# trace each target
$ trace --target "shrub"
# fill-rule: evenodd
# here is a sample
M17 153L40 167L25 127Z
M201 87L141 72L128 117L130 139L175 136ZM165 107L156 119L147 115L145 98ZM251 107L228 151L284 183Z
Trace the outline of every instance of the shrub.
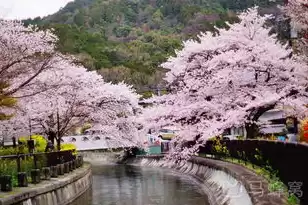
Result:
M229 151L227 147L225 146L227 145L222 144L220 140L216 138L212 140L214 141L213 151L218 158L219 156L219 158L223 156L226 157L229 155Z
M69 143L64 143L66 144L61 144L61 151L70 150L76 150L72 153L75 155L77 155L77 149L76 145Z
M17 150L13 148L9 147L10 148L0 148L0 156L14 155L17 154L18 150Z
M239 140L244 140L246 138L243 136L236 136L236 139Z
M33 134L32 139L35 140L35 151L38 152L44 152L47 145L47 140L42 136L38 135L34 135Z
M17 165L17 159L16 158L12 159L0 159L0 175L12 175L12 184L14 187L17 186L17 174L18 170ZM30 152L28 152L27 143L28 137L22 137L18 139L19 144L17 148L10 147L8 148L0 148L0 156L13 155L22 154L26 154ZM26 172L29 178L31 170L35 168L34 161L34 156L24 156L20 158L20 162L21 168L20 166L22 172ZM34 135L30 137L35 141L35 153L44 153L47 144L47 140L42 136L38 135ZM36 168L40 169L43 167L47 166L47 156L43 154L37 154L36 157ZM76 146L73 144L61 144L61 150L70 150L74 149L76 151L72 154L76 155L77 154L76 150Z
M11 175L12 177L12 186L16 187L18 185L17 176L17 171L18 173L17 166L17 160L7 159L0 159L0 175ZM33 158L31 157L27 157L23 159L19 159L21 160L21 171L23 172L27 172L27 175L30 176L30 172L34 167Z
M32 135L31 138L32 139L35 141L35 152L44 152L47 144L47 141L43 136L39 135ZM27 150L27 140L30 138L28 137L20 137L18 141L20 146L22 146L26 148ZM27 151L28 153L28 150Z

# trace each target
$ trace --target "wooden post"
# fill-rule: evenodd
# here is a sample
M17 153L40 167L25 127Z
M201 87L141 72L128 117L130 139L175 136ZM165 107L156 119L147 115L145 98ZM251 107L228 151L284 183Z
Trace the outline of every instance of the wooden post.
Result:
M41 181L40 176L40 170L38 169L35 169L31 170L31 176L32 182L33 184L37 184L40 183L40 179Z
M27 175L26 172L18 172L17 178L18 180L18 187L27 187L28 185Z
M21 167L20 158L18 154L17 159L17 171L20 172L21 172Z
M33 155L34 165L35 169L37 169L37 159L36 155Z

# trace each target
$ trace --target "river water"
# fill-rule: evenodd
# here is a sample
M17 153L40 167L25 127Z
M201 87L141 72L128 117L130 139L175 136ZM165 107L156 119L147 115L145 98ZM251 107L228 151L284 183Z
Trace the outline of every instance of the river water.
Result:
M202 189L191 178L181 175L167 169L152 168L148 168L125 165L102 165L93 167L93 183L92 190L90 190L70 205L208 205L207 198L200 190Z

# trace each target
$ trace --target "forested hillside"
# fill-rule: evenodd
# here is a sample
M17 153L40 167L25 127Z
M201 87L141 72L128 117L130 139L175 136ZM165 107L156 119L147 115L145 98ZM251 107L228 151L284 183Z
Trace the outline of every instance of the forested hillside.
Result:
M68 4L58 12L43 19L39 18L25 20L26 24L37 24L44 28L55 28L56 33L60 39L58 46L59 50L65 53L71 53L79 57L80 61L90 69L95 69L104 75L105 79L115 82L124 81L133 85L139 90L146 90L150 87L155 87L159 84L163 83L161 79L164 72L162 69L157 69L160 64L166 60L169 56L174 54L174 50L182 47L181 42L186 39L193 38L202 31L203 32L208 31L215 32L215 27L226 27L225 21L233 22L237 21L236 12L252 6L256 4L261 6L266 13L274 13L278 11L274 6L284 0L278 0L275 2L268 0L76 0Z

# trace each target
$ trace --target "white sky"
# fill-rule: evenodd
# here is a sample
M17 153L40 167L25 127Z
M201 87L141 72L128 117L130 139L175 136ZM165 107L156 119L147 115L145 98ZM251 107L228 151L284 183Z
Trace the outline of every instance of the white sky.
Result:
M43 17L44 16L57 12L60 8L65 6L68 2L73 1L71 0L0 0L0 18L9 19L18 19L33 18L39 16Z

